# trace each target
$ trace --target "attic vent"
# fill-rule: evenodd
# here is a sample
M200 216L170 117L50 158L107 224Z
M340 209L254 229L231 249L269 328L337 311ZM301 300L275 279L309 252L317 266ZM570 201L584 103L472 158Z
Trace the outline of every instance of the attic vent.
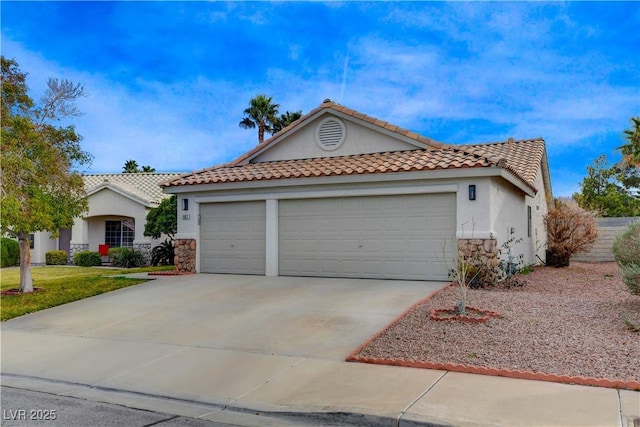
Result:
M328 151L332 151L340 147L344 142L346 134L346 129L344 123L340 120L334 117L330 117L322 120L318 125L316 129L316 142L321 149Z

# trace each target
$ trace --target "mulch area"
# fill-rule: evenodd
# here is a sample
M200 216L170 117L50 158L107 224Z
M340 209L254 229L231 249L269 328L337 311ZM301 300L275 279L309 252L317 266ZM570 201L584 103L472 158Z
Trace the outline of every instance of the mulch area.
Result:
M615 263L574 263L567 268L538 267L530 274L521 276L522 287L507 289L469 290L468 306L496 312L501 316L493 316L484 323L458 321L438 321L430 319L430 314L437 310L452 309L457 298L457 289L453 286L446 287L418 303L350 355L346 360L370 363L406 366L580 384L640 390L640 333L633 331L623 319L640 326L640 297L630 294L621 279L619 269Z

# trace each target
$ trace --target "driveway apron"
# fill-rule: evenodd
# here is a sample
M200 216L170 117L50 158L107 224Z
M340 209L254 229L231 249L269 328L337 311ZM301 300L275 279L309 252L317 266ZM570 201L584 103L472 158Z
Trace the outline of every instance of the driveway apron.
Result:
M2 373L65 382L72 390L73 384L175 398L224 406L236 404L246 407L258 406L265 410L282 410L288 407L287 397L294 387L311 392L325 379L345 407L353 404L373 411L382 399L387 402L383 410L395 415L403 410L407 400L419 397L425 387L402 387L403 376L420 377L429 385L442 374L437 371L418 370L398 376L397 368L348 364L343 361L347 354L416 302L442 287L444 283L379 280L278 277L200 274L157 279L142 284L7 321L2 324ZM360 383L369 368L391 373L377 377L374 385ZM310 400L307 410L321 410L328 405ZM272 382L283 390L268 389L271 399L259 390ZM367 398L357 397L354 388L370 388ZM400 391L390 400L387 386L396 384Z

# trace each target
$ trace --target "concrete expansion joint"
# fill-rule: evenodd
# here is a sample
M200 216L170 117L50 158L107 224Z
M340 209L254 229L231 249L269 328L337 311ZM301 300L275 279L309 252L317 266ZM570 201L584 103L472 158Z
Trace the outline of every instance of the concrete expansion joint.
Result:
M168 418L144 425L143 427L148 427L155 426L169 422L179 418L181 417L177 416L172 416Z
M400 427L401 421L409 410L413 406L421 399L429 393L448 373L448 371L444 371L443 373L418 396L408 405L405 407L395 421L394 427Z

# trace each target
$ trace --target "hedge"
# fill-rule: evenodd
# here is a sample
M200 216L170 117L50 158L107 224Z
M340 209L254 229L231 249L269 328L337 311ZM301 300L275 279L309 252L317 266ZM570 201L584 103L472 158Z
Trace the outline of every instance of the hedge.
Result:
M45 255L45 260L47 265L66 265L68 262L68 257L66 251L62 250L50 250Z
M0 239L0 267L14 266L19 264L20 256L19 242L9 238L4 237Z
M98 252L93 252L86 250L80 251L74 254L73 258L74 264L83 267L98 266L102 265L102 258Z

